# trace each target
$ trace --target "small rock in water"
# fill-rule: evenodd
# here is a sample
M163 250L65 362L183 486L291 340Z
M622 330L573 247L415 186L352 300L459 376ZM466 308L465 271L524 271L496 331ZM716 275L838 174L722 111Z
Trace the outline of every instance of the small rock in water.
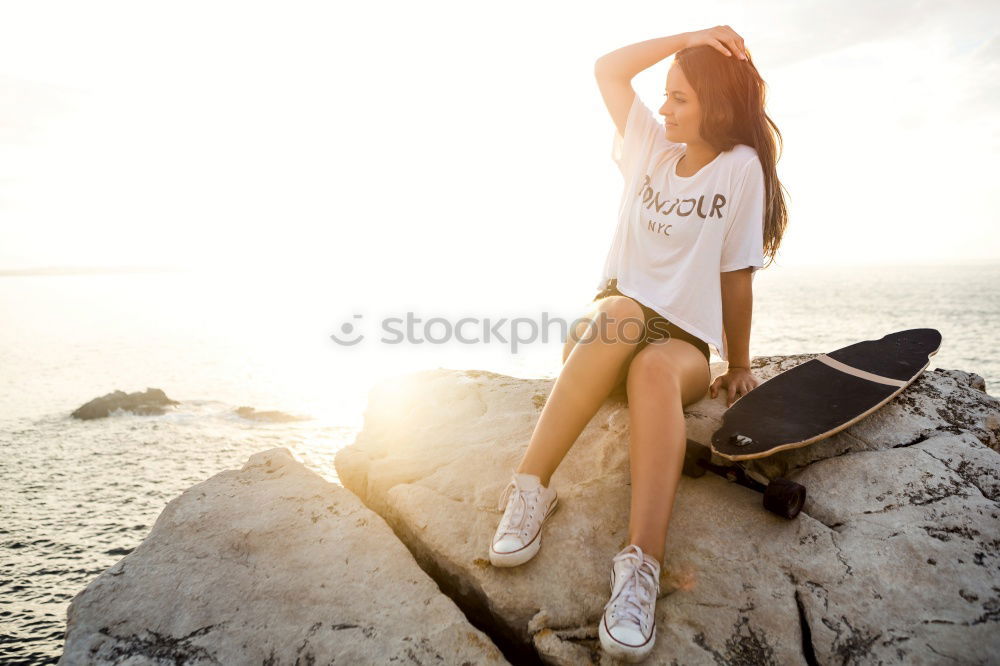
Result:
M244 418L258 421L275 422L288 422L310 420L306 417L294 416L283 412L274 410L270 411L256 411L254 407L242 406L235 410L238 415Z
M147 388L146 392L136 392L128 394L119 390L94 399L75 410L72 414L73 417L86 420L106 417L115 410L119 409L138 415L157 415L165 413L165 407L180 404L179 402L169 399L161 389L155 388Z

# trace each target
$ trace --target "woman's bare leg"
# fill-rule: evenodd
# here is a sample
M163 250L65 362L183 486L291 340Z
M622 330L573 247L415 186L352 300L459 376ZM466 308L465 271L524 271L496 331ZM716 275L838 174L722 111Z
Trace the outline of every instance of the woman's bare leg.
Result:
M643 332L643 313L638 304L628 297L615 295L600 299L587 318L599 323L605 318L602 335L595 324L587 337L582 337L584 325L578 326L577 335L580 341L572 345L573 334L569 336L564 354L564 365L543 408L527 449L516 472L539 475L543 485L548 486L550 478L568 451L624 373ZM622 323L629 318L635 320L627 325Z
M705 357L694 345L677 338L653 342L637 354L630 364L627 384L630 424L631 497L629 531L630 543L635 544L662 564L668 526L683 465L686 447L686 432L683 407L705 397L710 383L710 369Z

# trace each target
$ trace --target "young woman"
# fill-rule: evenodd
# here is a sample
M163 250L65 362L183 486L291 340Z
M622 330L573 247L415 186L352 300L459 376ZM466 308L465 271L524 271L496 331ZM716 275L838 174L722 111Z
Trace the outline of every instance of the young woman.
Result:
M596 61L595 74L605 103L616 126L613 157L626 180L619 221L592 308L571 333L563 351L563 367L540 416L526 452L497 508L505 511L491 543L490 560L496 566L515 566L530 560L540 549L542 524L557 506L557 492L548 486L550 477L593 415L610 394L625 392L629 407L631 492L629 545L612 559L611 594L598 629L602 647L613 656L634 661L647 657L655 642L654 612L668 524L684 458L686 439L683 407L710 395L727 392L727 406L759 384L750 369L749 346L752 306L752 274L764 265L765 253L773 261L786 225L786 210L775 167L781 135L764 110L765 87L739 35L729 25L640 42L609 53ZM662 126L632 90L631 79L639 72L676 53L665 83ZM710 385L709 344L729 363L727 372Z

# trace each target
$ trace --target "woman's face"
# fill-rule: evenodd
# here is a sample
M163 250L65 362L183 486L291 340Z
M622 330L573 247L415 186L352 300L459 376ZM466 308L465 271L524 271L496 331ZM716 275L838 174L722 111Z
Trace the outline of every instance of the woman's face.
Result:
M685 77L680 66L675 63L669 69L666 84L665 101L658 111L664 117L666 138L671 142L680 143L688 143L701 141L699 131L701 114L697 96Z

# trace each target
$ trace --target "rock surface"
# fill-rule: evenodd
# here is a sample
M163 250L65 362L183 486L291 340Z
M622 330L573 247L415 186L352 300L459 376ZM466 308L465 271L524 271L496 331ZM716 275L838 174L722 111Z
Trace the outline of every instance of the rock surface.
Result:
M159 415L165 413L165 407L180 404L179 402L169 399L161 389L153 388L147 388L146 392L135 392L127 394L122 391L118 390L90 401L75 410L70 416L85 420L107 417L113 412L119 409L139 415Z
M657 643L648 663L806 664L903 663L990 663L1000 651L1000 405L988 394L980 376L955 370L927 371L884 408L825 441L753 462L754 469L771 478L782 475L808 487L807 503L798 518L789 521L763 510L759 494L710 474L697 479L682 477L671 520L657 608ZM361 434L335 457L339 479L391 525L442 589L497 640L538 652L530 658L553 664L606 663L597 638L597 624L608 595L611 557L627 544L629 500L628 413L621 400L606 400L553 476L562 507L545 526L543 549L531 562L511 569L493 569L487 558L489 543L500 517L495 505L524 451L554 380L520 379L480 371L432 370L393 379L372 390ZM686 411L687 436L706 443L720 422L726 405L722 395L690 405ZM754 358L754 373L763 381L815 355ZM715 364L713 377L724 371L724 364Z
M455 604L441 593L383 521L346 490L319 477L292 458L287 449L278 448L253 455L241 470L227 470L191 488L169 503L139 547L93 581L75 597L69 608L65 650L59 664L285 664L342 663L507 664L491 639L470 625Z

